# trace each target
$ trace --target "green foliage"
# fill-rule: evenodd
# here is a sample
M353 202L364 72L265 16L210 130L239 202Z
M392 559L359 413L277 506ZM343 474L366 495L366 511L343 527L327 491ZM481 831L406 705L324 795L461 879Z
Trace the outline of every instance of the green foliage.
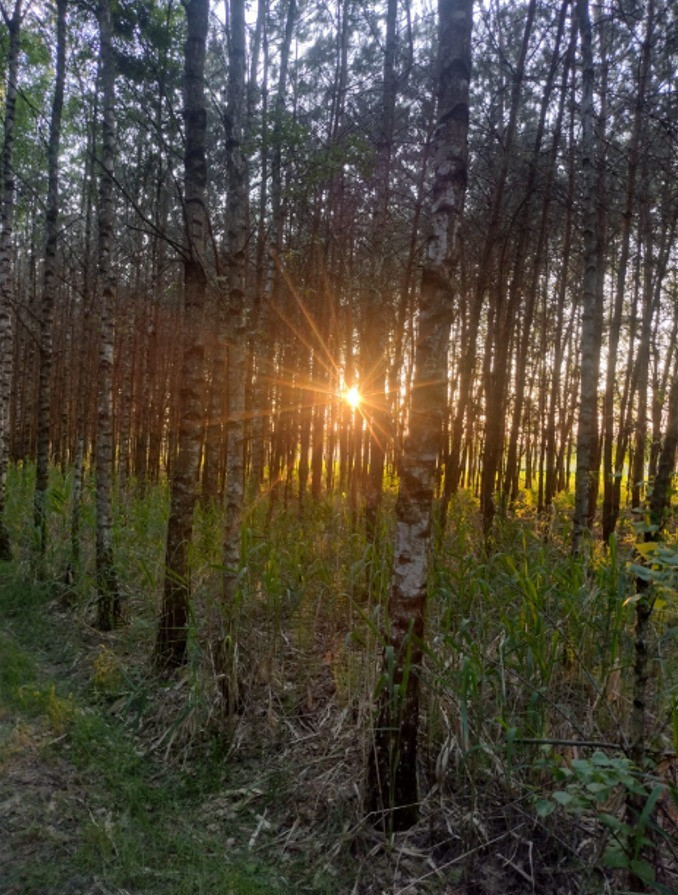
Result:
M78 769L77 786L82 790L75 815L62 820L66 831L75 822L78 832L72 848L55 847L61 842L58 817L48 831L45 820L38 817L15 836L31 836L40 847L49 849L49 861L3 866L3 882L27 895L40 895L47 891L66 891L76 878L82 891L95 879L107 888L184 895L229 891L252 895L269 895L286 890L278 872L268 868L256 855L244 852L240 842L225 850L229 830L196 822L204 800L224 785L224 768L214 760L205 764L200 775L161 765L136 745L120 723L87 701L87 688L68 696L58 695L65 681L50 680L26 650L36 648L29 634L34 621L47 611L44 589L27 587L23 582L4 579L0 588L0 620L14 632L0 636L0 719L11 711L15 718L13 732L4 742L4 728L0 727L0 760L11 762L14 756L36 762L36 776L41 777L40 764L61 761ZM95 663L95 685L110 685L109 658ZM58 637L44 643L52 660L63 660L62 640ZM48 742L37 752L35 744L44 741L41 726L52 732ZM29 599L20 607L17 597L21 585ZM25 624L15 626L21 608ZM13 845L20 847L19 838L3 843ZM55 835L54 847L50 847L49 835Z
M647 781L627 758L609 756L597 750L590 758L573 759L568 765L551 765L551 770L560 787L545 798L539 798L536 802L537 814L544 819L560 807L579 817L585 814L594 817L599 825L599 835L605 844L602 854L602 862L606 867L630 871L645 884L652 884L655 880L654 868L642 855L644 849L653 844L648 835L649 828L656 826L651 819L658 800L670 793L669 786L658 781ZM640 797L643 806L636 823L632 824L622 819L630 796ZM673 799L678 805L678 793L673 791Z
M569 556L568 533L552 525L548 544L526 497L520 518L502 520L491 552L484 547L475 499L463 492L451 504L449 525L431 562L428 636L422 680L423 737L421 753L425 768L446 798L476 806L500 785L511 795L534 793L535 812L544 824L566 824L569 817L595 824L610 846L591 861L600 875L612 872L615 842L629 861L638 861L649 828L610 828L631 781L643 787L647 804L656 782L620 765L570 765L555 756L549 764L535 762L533 738L623 742L624 706L629 696L633 614L625 604L635 580L626 549L613 539L607 552L592 547L584 562ZM47 605L68 555L70 480L54 472L50 481L49 521L51 541L46 582L28 585L8 567L0 587L0 611L28 651L8 647L0 696L11 709L66 736L58 748L82 773L97 780L100 809L84 829L77 865L81 874L98 874L115 886L150 892L206 890L269 891L259 864L246 854L225 869L218 837L229 838L228 826L201 838L191 826L201 799L210 801L232 769L223 759L224 728L216 707L210 648L221 603L223 510L212 503L197 507L190 559L192 607L188 666L170 687L160 687L147 674L163 577L168 486L148 487L142 496L132 480L114 504L115 561L130 625L92 647L78 688L41 679L27 652L52 653L55 604ZM370 545L341 495L298 509L255 499L245 513L236 605L232 607L235 660L244 698L242 716L249 720L265 711L271 743L298 720L334 712L351 726L353 741L366 735L378 696L387 693L397 718L400 692L393 661L379 679L392 561L393 494L385 493L379 537ZM33 467L11 468L8 513L21 577L30 555ZM89 616L93 563L94 491L88 475L82 503L82 563L75 589L74 624ZM658 720L675 717L675 690L659 687ZM271 805L287 801L293 780L281 778L271 799ZM182 856L171 877L149 854ZM152 757L133 738L146 736L160 714L163 722L153 734ZM667 681L675 645L667 638L662 655ZM259 753L266 748L259 731L245 748ZM178 754L186 761L186 773L168 770ZM666 614L657 615L658 635L665 637ZM63 636L58 650L73 651L69 636Z

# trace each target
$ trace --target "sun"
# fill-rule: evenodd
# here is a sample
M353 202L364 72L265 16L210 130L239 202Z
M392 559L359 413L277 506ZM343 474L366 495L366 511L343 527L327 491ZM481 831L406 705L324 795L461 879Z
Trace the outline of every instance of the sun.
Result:
M352 386L344 391L343 397L347 404L353 409L357 409L361 403L362 398L356 386Z

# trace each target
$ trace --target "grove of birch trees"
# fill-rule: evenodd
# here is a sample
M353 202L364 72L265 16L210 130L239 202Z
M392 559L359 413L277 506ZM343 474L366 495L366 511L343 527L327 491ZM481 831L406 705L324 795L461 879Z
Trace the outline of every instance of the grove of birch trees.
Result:
M128 623L132 614L115 533L131 501L154 495L167 506L162 567L153 598L156 622L150 652L154 673L169 679L188 664L200 633L229 719L243 711L239 619L252 548L273 529L339 513L369 554L361 613L380 601L369 627L373 664L383 669L373 702L374 741L366 762L366 806L397 830L417 820L421 671L437 633L425 610L441 564L460 537L457 506L469 501L479 556L498 556L506 526L523 519L544 545L557 538L562 555L582 568L635 541L644 544L637 559L635 717L628 744L636 763L644 761L648 670L642 663L654 601L652 554L676 538L670 510L678 414L678 92L678 8L668 0L381 0L225 0L1 0L0 42L2 173L0 239L0 559L25 558L33 574L76 593L87 579L92 622L104 633ZM195 600L197 518L219 516L219 567L209 619ZM12 474L36 469L28 549L10 517ZM59 513L67 519L66 542L56 545ZM388 570L378 582L378 556Z

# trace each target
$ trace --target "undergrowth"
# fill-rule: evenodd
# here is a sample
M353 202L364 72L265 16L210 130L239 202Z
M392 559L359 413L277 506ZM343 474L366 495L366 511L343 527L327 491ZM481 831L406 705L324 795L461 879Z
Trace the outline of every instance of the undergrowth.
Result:
M676 884L676 680L676 603L667 598L653 617L651 710L647 732L652 764L640 769L626 765L632 674L634 576L627 542L604 551L591 541L580 559L569 556L569 507L561 496L550 519L542 520L526 496L515 516L498 521L490 549L482 538L475 499L464 491L451 503L449 525L431 567L420 760L421 823L407 834L385 839L363 815L362 794L383 641L385 605L390 584L393 495L387 493L377 544L369 544L341 496L299 509L256 502L246 515L235 619L237 670L243 695L235 717L224 719L211 651L210 628L219 611L222 513L212 505L198 506L191 560L192 620L188 667L168 683L153 678L150 662L162 581L168 498L166 486L117 495L114 548L127 625L106 636L88 626L94 617L92 490L84 492L82 567L70 591L62 583L68 541L69 481L54 471L47 577L38 585L31 579L30 466L11 471L9 517L17 555L0 588L11 635L2 637L1 699L6 711L49 727L55 743L47 747L85 774L92 804L73 860L82 874L102 874L111 884L134 891L199 892L454 893L622 893L629 869L645 875L648 892L666 893ZM628 826L623 807L629 787L636 787L649 806L641 828Z

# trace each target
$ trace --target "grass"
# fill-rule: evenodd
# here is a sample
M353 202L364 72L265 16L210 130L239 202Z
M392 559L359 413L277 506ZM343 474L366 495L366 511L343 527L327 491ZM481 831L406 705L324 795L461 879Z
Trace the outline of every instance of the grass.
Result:
M204 817L203 806L212 794L223 791L229 768L214 759L197 771L168 766L145 753L126 728L93 698L96 694L84 678L64 672L64 639L73 647L78 634L65 638L68 619L60 618L55 626L54 608L47 604L45 589L24 584L5 573L0 588L0 618L9 631L0 637L0 716L3 720L0 768L4 785L10 793L14 777L22 781L26 805L23 817L13 819L9 847L20 858L23 853L50 855L45 862L8 860L3 867L3 891L26 895L82 891L95 880L117 891L159 892L183 895L218 892L251 895L287 891L277 871L242 848L240 822L236 812L234 825ZM47 795L63 809L63 816L48 820L34 815L49 780L57 767L59 772ZM34 786L38 798L34 801L29 797ZM75 695L65 691L73 686Z
M462 492L451 505L449 529L432 564L422 711L420 779L422 822L400 841L384 839L363 818L361 795L383 639L381 628L390 580L393 494L387 494L378 544L369 546L341 497L308 504L301 519L296 507L279 505L271 517L263 500L246 514L236 622L238 666L243 698L238 717L224 724L210 654L210 626L218 607L221 516L212 506L197 509L191 573L193 606L189 665L179 677L162 684L149 673L162 574L168 489L118 495L115 511L116 562L129 624L108 636L92 631L92 490L86 490L83 511L83 563L69 610L58 603L68 535L69 481L54 473L47 580L35 585L30 576L30 466L11 472L10 523L17 556L0 581L0 696L4 765L11 770L24 753L63 775L54 797L62 809L67 831L49 830L39 815L27 818L21 833L51 857L41 870L34 861L15 862L17 893L82 891L95 878L114 891L253 893L444 892L450 884L461 893L556 891L622 891L624 874L601 860L612 834L589 799L581 821L551 799L572 761L588 760L593 749L562 744L576 741L625 744L631 681L633 608L623 603L634 591L627 544L604 553L593 546L580 561L569 557L569 508L562 497L547 530L526 496L516 518L500 519L491 551L484 547L474 498ZM675 608L669 602L655 617L653 709L648 718L649 741L660 754L676 751L671 734L672 682L676 669ZM659 843L657 872L675 880L670 848ZM63 792L75 790L82 802L64 800ZM647 785L656 786L653 769L645 769ZM662 786L676 769L669 763Z

